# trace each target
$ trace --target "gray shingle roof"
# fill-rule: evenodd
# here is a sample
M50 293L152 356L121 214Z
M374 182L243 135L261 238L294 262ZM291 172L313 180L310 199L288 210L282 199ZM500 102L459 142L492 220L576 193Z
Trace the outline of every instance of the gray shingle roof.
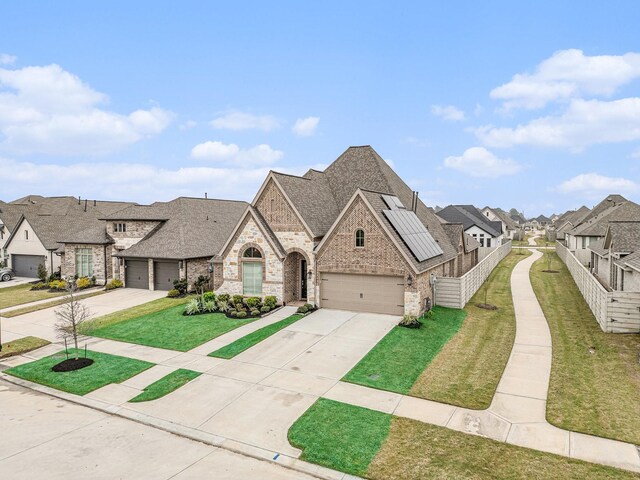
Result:
M249 205L245 202L224 200L180 197L169 202L164 202L145 207L138 207L151 217L165 216L167 220L141 241L127 249L122 251L115 255L123 257L181 259L211 257L218 254ZM132 219L130 211L125 219Z
M608 228L604 242L606 239L606 247L612 246L614 253L619 253L628 254L640 250L640 218L636 221L609 221Z
M617 261L615 263L622 266L626 265L627 266L639 272L640 272L640 251L635 252L635 253L628 255Z
M465 231L474 225L488 233L494 237L501 235L502 231L502 224L498 221L489 221L477 208L472 205L449 205L438 213L437 215L449 222L456 223L462 223L464 227Z
M608 249L604 248L604 239L600 239L595 242L591 243L588 247L589 250L591 250L597 254L602 257L604 257L608 255Z
M578 236L604 236L606 232L609 221L636 221L640 220L640 205L630 201L626 201L623 203L610 203L608 208L604 209L599 209L600 214L594 215L595 207L585 219L575 227L567 232L571 235Z
M507 212L504 211L499 208L494 208L490 209L500 218L500 220L506 224L508 230L517 230L518 226L514 220L509 216Z

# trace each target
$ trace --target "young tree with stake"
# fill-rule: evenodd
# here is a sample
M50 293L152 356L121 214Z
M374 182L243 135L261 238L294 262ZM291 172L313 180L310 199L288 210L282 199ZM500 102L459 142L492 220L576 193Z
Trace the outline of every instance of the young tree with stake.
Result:
M72 336L75 349L75 360L79 359L78 350L79 352L78 341L78 326L90 319L91 314L89 310L79 299L77 295L77 286L74 278L71 277L66 279L66 285L65 289L67 293L66 301L55 313L57 320L55 328L60 338L66 338Z

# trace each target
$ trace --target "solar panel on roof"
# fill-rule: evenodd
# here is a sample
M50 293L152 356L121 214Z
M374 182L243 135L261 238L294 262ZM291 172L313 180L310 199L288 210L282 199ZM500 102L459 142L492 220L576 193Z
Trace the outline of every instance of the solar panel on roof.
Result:
M403 209L401 210L383 210L383 213L389 221L418 261L421 262L442 254L444 252L413 211Z
M405 207L399 199L399 198L395 196L382 194L381 196L383 200L389 208L391 210L402 210L406 209Z

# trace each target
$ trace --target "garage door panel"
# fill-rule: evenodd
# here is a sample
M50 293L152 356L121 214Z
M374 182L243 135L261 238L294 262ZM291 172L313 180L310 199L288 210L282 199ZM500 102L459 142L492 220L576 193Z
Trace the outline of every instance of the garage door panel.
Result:
M126 260L125 265L125 286L129 288L149 289L149 281L148 260Z
M346 274L338 273L322 273L321 278L321 306L327 308L340 309L367 312L400 315L404 314L404 282L402 277Z
M38 278L38 266L42 264L46 264L46 257L38 255L27 255L13 254L11 257L12 263L12 267L16 275L20 277L34 278Z
M157 290L168 291L174 288L173 283L175 280L179 280L179 265L177 261L171 262L154 262L154 289Z

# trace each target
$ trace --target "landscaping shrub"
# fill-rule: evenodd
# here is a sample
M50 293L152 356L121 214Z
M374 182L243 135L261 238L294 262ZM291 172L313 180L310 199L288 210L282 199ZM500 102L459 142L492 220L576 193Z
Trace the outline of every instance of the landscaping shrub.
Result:
M228 316L233 317L231 318L236 318L238 314L239 313L235 310L231 310L228 312Z
M216 296L214 292L209 292L211 291L207 292L204 292L202 296L203 303L204 302L211 301L215 302L216 300Z
M167 297L171 298L175 298L181 296L181 295L180 291L176 289L171 289L173 290L169 290L167 294Z
M217 303L218 309L222 312L228 312L230 309L228 301L226 300L221 299L222 296L219 296L218 299Z
M264 305L260 308L260 312L264 314L267 313L271 311L271 308L269 307L270 306Z
M245 307L243 303L241 302L239 303L235 303L235 309L238 311L245 311Z
M253 310L260 306L261 300L259 297L248 297L245 302L247 306L248 307Z
M124 285L122 281L117 279L113 279L105 285L105 290L112 290L117 288L121 288Z
M260 314L260 310L253 308L250 312L251 316L259 316Z
M274 296L265 296L264 299L263 304L271 308L269 309L274 309L277 305L277 298Z
M45 290L50 288L48 283L44 282L40 282L35 284L29 289L33 291L40 290Z
M204 300L202 303L201 308L202 311L208 313L212 313L216 311L217 310L217 306L215 301L208 300Z
M232 303L237 306L238 304L243 305L243 296L241 295L233 295L232 299Z
M88 288L92 286L92 283L90 279L86 277L81 277L76 281L76 285L78 289L84 289Z
M37 277L42 281L40 282L45 282L47 279L47 270L44 264L40 264L39 263L37 273Z
M238 311L236 317L242 319L247 317L247 312L245 311Z
M186 295L188 287L188 283L186 278L181 278L183 279L176 280L173 282L174 288L180 292L180 295Z
M201 306L199 300L194 298L187 303L185 307L184 313L187 315L195 315L201 312Z
M309 310L306 305L302 305L304 306L300 306L297 310L297 313L306 314Z
M201 275L195 280L194 285L196 292L203 292L209 289L210 279L209 277L202 275Z
M55 280L49 283L49 289L54 290L65 290L66 288L66 282L63 280Z
M415 315L406 314L408 315L404 315L398 325L402 327L411 328L419 328L423 325L422 324Z
M218 302L222 302L221 301L229 303L230 297L230 295L226 293L224 293L218 295Z

